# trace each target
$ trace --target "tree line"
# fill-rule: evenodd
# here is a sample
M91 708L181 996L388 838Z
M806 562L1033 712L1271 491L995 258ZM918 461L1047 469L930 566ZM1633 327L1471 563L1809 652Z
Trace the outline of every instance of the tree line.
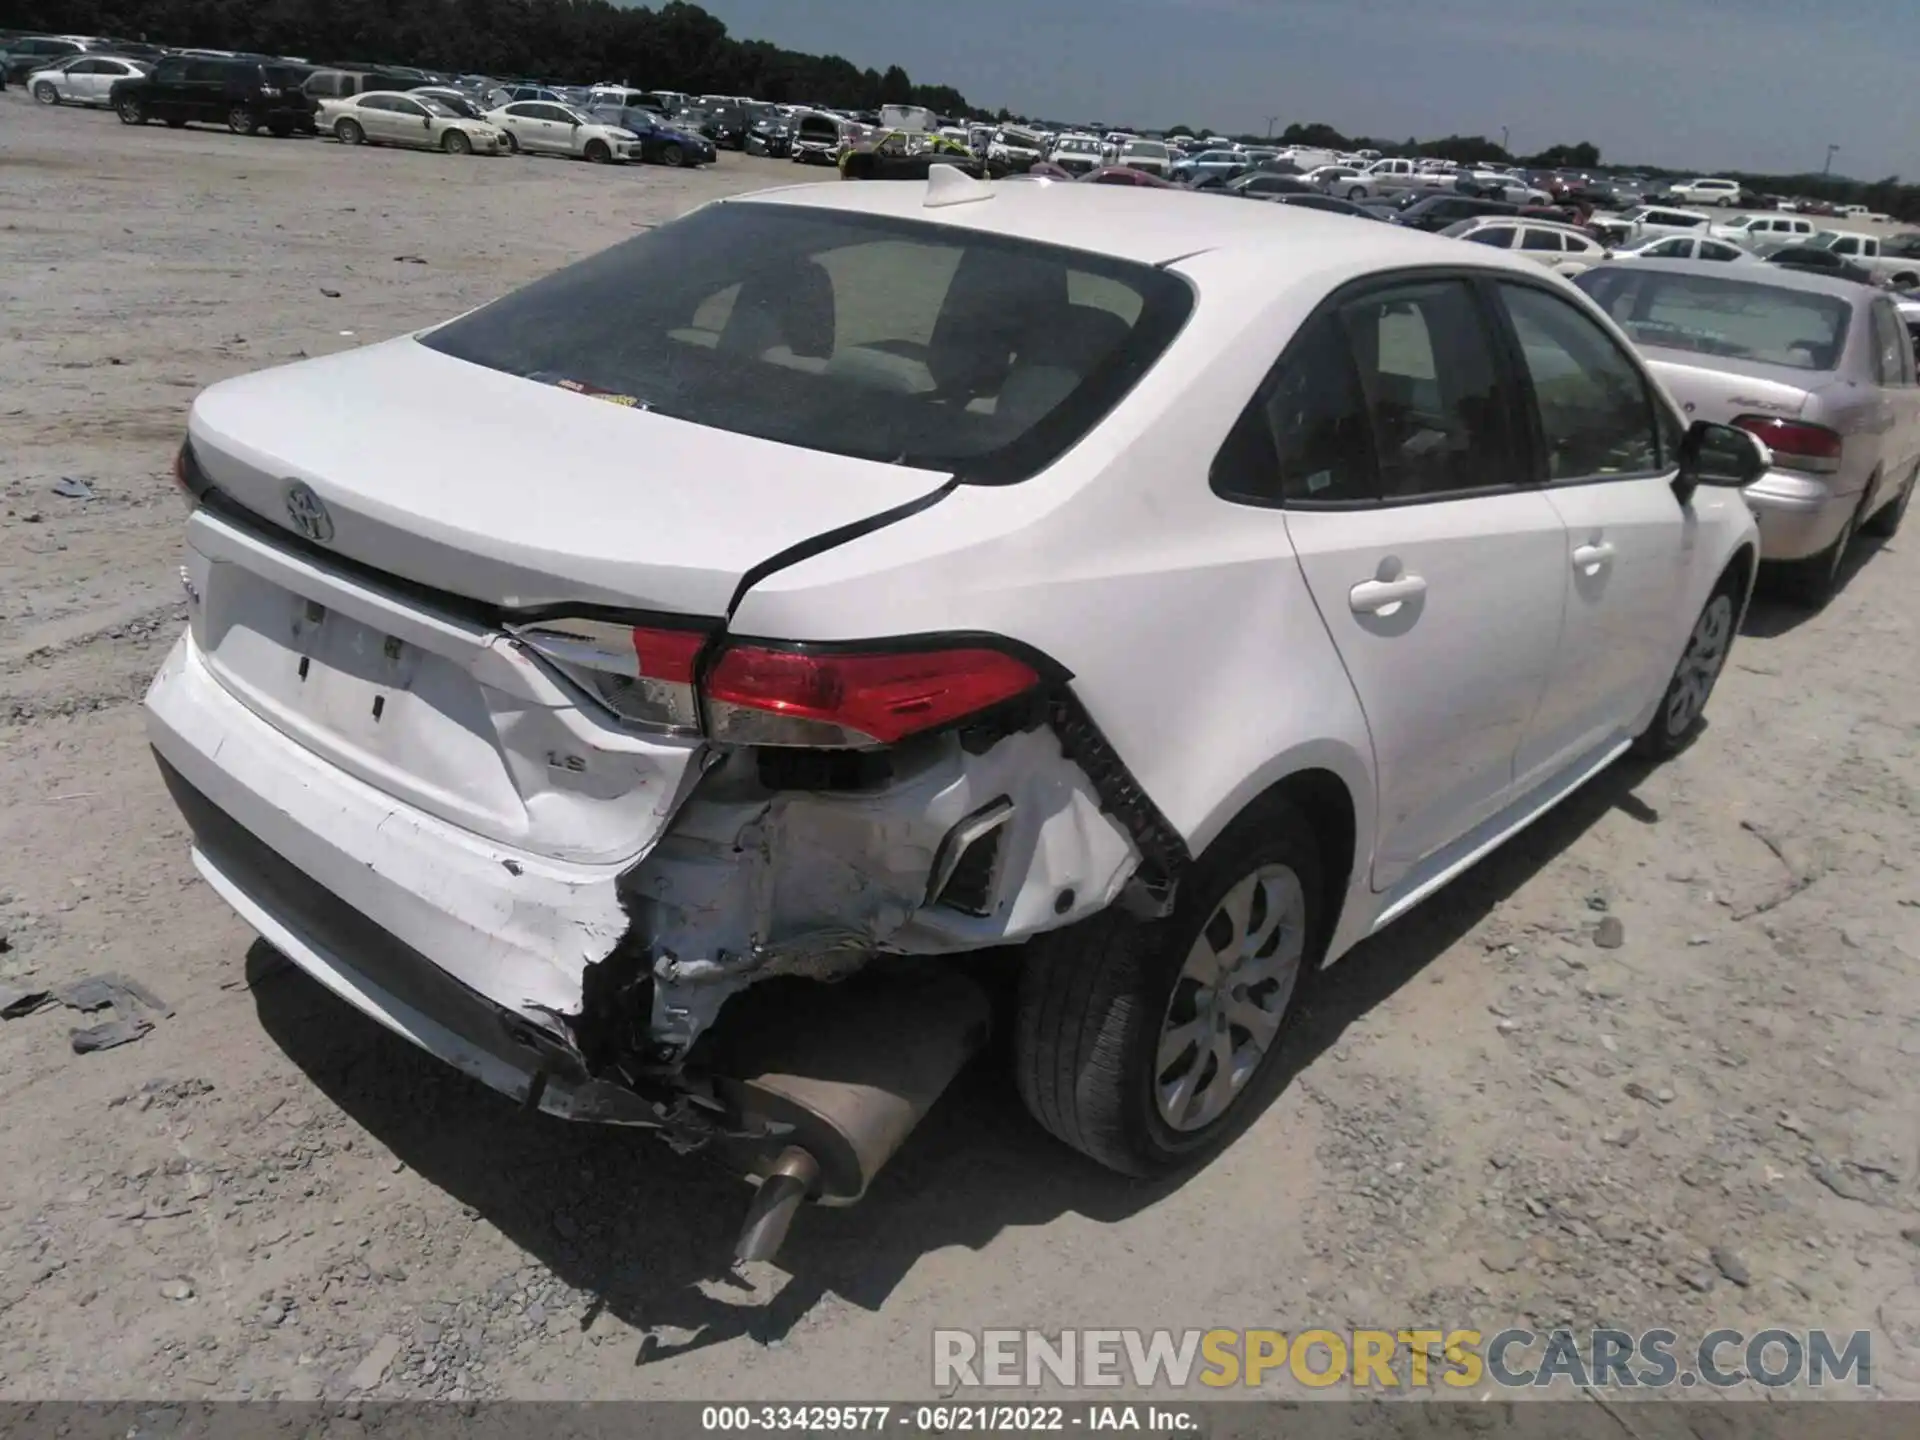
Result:
M604 81L700 93L749 95L769 101L869 110L885 103L917 104L954 117L980 113L952 86L916 84L900 66L862 69L840 56L799 53L761 41L735 39L720 20L695 5L675 0L656 9L617 6L602 0L231 0L0 0L0 25L15 29L91 34L184 47L218 48L299 57L316 63L397 64L454 72L582 84Z

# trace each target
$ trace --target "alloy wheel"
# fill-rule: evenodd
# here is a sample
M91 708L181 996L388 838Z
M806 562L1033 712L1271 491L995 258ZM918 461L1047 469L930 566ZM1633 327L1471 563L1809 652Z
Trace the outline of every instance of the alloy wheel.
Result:
M1666 726L1669 734L1678 737L1686 734L1702 714L1729 651L1734 625L1734 604L1731 594L1721 592L1713 596L1696 622L1667 701Z
M1175 983L1161 1025L1153 1073L1154 1098L1161 1119L1175 1131L1194 1132L1216 1122L1243 1090L1274 1043L1298 980L1306 942L1306 898L1296 871L1284 864L1267 864L1251 872L1227 891L1195 938Z
M47 105L59 105L60 97L57 89L52 82L42 81L35 85L33 92L34 97L39 103Z

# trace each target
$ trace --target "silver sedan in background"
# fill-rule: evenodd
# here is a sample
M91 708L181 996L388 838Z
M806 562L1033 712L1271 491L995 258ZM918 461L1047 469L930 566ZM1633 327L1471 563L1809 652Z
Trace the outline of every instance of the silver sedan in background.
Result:
M1773 451L1773 467L1743 491L1760 524L1763 560L1798 598L1817 609L1834 593L1850 543L1859 532L1890 537L1900 525L1920 468L1920 396L1912 340L1891 295L1871 287L1805 272L1674 259L1657 264L1609 262L1586 271L1576 281L1630 337L1689 418L1737 425L1764 440Z

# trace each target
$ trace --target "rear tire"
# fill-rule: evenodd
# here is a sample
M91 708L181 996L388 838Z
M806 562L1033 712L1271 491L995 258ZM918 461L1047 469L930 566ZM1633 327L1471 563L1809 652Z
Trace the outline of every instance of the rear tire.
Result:
M1350 202L1358 202L1367 197L1367 190L1363 187L1356 186L1350 188L1347 197Z
M450 155L469 155L472 151L472 142L465 133L457 130L448 130L443 137L441 148Z
M1122 1175L1152 1176L1197 1163L1226 1145L1264 1103L1282 1070L1289 1010L1324 947L1323 874L1317 841L1296 808L1277 798L1257 804L1215 842L1183 881L1174 915L1162 920L1138 920L1117 907L1029 942L1022 970L1014 1055L1017 1086L1030 1113L1058 1139Z
M611 148L603 141L596 139L588 142L584 149L584 158L591 163L600 164L610 163L612 156Z
M1861 527L1862 533L1880 539L1892 538L1899 530L1916 484L1920 484L1920 468L1908 477L1896 499L1880 508Z
M116 111L123 124L132 125L143 125L147 119L143 103L136 98L128 97L121 100L116 107Z
M1681 657L1650 725L1634 740L1633 754L1649 761L1664 761L1687 747L1697 735L1708 700L1729 655L1735 637L1740 596L1735 572L1728 572L1715 587L1689 635Z
M259 129L257 119L244 107L237 106L230 109L226 118L227 126L233 134L251 136Z
M360 124L350 118L343 118L335 124L334 131L337 139L344 145L361 145L365 139L365 133Z
M52 82L42 81L33 86L33 96L36 101L44 105L57 106L62 103L61 98L56 86Z

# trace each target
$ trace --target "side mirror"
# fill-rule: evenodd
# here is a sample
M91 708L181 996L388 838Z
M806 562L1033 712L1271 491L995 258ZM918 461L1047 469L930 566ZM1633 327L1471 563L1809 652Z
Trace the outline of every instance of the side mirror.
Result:
M1773 464L1772 451L1757 437L1741 428L1705 421L1693 421L1681 442L1675 492L1684 505L1700 485L1741 489L1759 479Z

